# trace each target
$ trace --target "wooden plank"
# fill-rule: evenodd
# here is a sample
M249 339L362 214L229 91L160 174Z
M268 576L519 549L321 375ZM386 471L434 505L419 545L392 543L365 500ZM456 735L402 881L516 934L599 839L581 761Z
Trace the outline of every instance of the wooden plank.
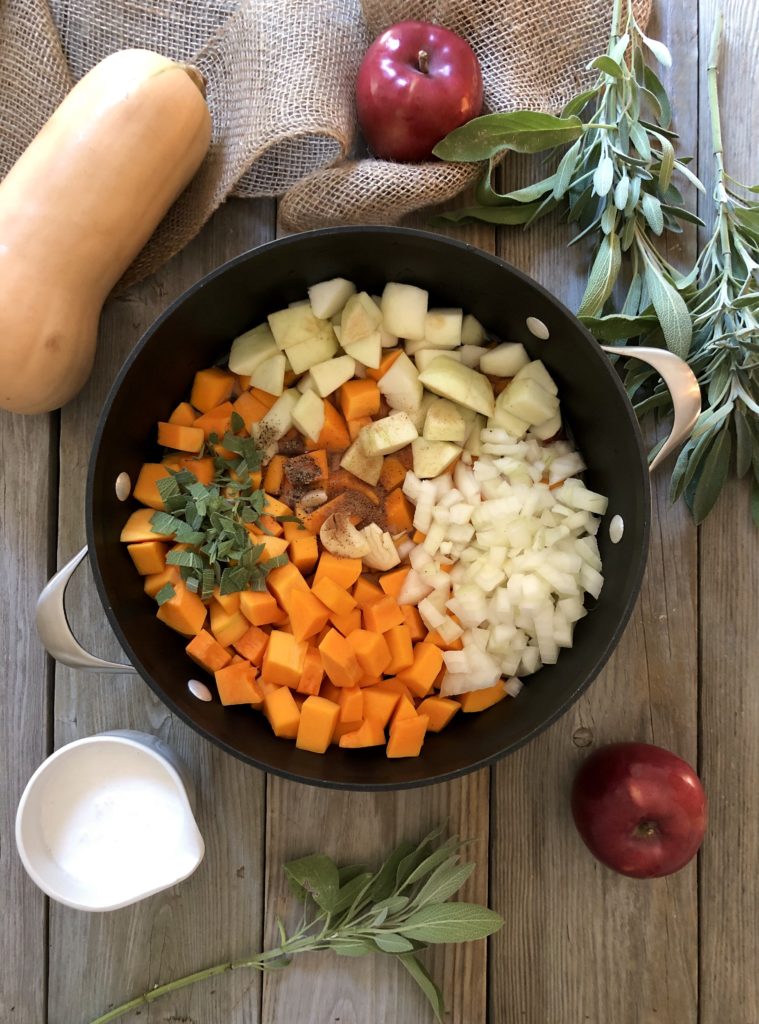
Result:
M257 949L260 943L263 858L264 776L216 749L178 721L137 677L86 675L59 667L56 672L55 745L107 729L128 727L158 734L185 758L198 789L198 822L206 841L206 858L194 876L182 885L136 905L111 914L85 915L54 904L51 909L49 1024L75 1024L87 1021L114 1003L196 969ZM182 254L145 283L110 303L102 321L101 342L92 378L81 396L62 415L59 564L69 558L84 542L84 483L91 438L104 396L120 364L148 324L184 289L219 263L272 236L274 207L270 202L232 201L225 205L196 240ZM155 1019L212 1024L238 1024L259 1021L259 977L243 972L166 997L148 1016ZM71 583L69 605L75 630L89 649L115 660L121 655L108 627L88 569ZM137 1013L123 1018L130 1023L147 1019Z
M0 677L3 689L2 710L0 717L0 748L3 752L3 784L0 788L0 899L10 923L0 930L0 1017L3 1021L41 1024L45 1019L46 921L46 899L24 872L14 844L14 826L17 804L27 780L49 751L48 698L51 683L49 667L34 626L34 603L48 576L48 521L50 489L55 477L55 452L51 450L53 419L48 416L23 417L2 412L0 416L0 464L3 470L0 491L0 577L3 589L3 610L0 616Z
M395 793L369 794L310 789L270 776L267 801L266 944L276 945L275 914L292 923L298 917L282 871L282 862L316 852L325 852L341 863L364 863L374 867L402 839L416 840L438 825L448 822L451 832L478 841L465 856L479 865L462 892L462 899L487 903L488 770L446 784ZM268 1024L291 1024L296 1021L312 1024L381 1024L431 1019L427 1003L401 965L393 957L373 956L353 960L322 953L297 958L286 970L264 975L262 1020ZM451 1024L481 1024L485 1021L486 979L484 942L437 947L424 960L442 989Z
M696 762L696 535L682 507L671 509L667 497L668 474L665 470L654 481L654 517L648 568L639 602L617 651L587 695L553 728L495 769L491 815L491 905L511 921L493 940L490 978L490 1021L520 1020L521 1024L580 1021L633 1024L654 1019L663 1024L696 1020L697 929L695 864L668 880L643 884L616 875L593 861L574 830L569 810L569 791L574 771L592 748L622 738L654 741ZM502 254L552 289L571 308L577 308L587 273L577 250L566 252L567 230L551 219L528 231L503 232ZM677 79L674 83L684 152L695 152L696 46L685 2L658 5L660 20L651 33L668 41L673 49ZM670 254L686 262L693 257L694 239L684 235L681 250ZM523 170L511 187L529 182L525 169L537 170L536 162L509 160Z
M452 831L487 843L488 829L488 771L476 776L436 787L393 794L355 794L294 786L272 776L267 789L267 863L265 935L269 944L276 942L275 916L285 908L287 891L281 872L282 862L310 852L326 852L343 862L364 858L375 863L394 842L423 835L431 827L448 819ZM383 1024L389 1020L428 1019L424 1000L402 967L386 956L347 960L320 955L294 962L285 972L264 976L262 1019L268 1024L290 1024L294 1021L323 1024L339 1019L344 1024ZM451 1024L480 1024L486 1020L486 944L482 942L434 950L427 962L443 989ZM488 890L486 848L479 842L472 855L479 867L463 892L465 898L486 903ZM495 234L488 226L444 231L493 252ZM409 219L410 225L430 230L430 213L424 212Z
M754 967L759 957L759 897L755 880L759 853L759 710L755 696L756 668L759 663L759 597L756 568L759 563L759 535L750 522L748 488L734 482L727 487L718 504L700 530L701 775L710 800L710 825L700 858L700 1024L750 1024L759 1019L759 979ZM752 0L728 0L721 4L725 18L720 77L723 138L728 171L751 185L757 182L755 109L759 98L754 56L759 40L759 6ZM700 170L708 191L701 204L702 218L711 224L712 151L705 73L716 3L712 0L701 0L699 18L701 59L700 124Z

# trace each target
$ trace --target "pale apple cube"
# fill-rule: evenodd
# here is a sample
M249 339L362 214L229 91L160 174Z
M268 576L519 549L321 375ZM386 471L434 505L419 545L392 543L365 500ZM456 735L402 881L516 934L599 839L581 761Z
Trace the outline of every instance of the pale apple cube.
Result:
M315 316L321 319L329 319L339 313L343 308L348 300L356 291L355 286L352 282L338 277L312 286L307 290L312 310Z
M459 445L463 445L470 430L471 420L466 417L461 407L446 399L434 399L428 409L422 433L426 440L450 441Z
M499 403L502 409L508 413L531 425L540 425L555 416L559 407L559 401L557 397L545 389L533 378L521 378L515 377L499 396Z
M343 336L340 340L345 353L353 358L364 366L375 369L379 368L382 357L382 347L380 331L375 331L366 337L352 343L346 342Z
M471 314L467 314L463 317L461 333L461 343L464 345L481 345L485 339L486 333L482 325L478 319Z
M554 395L558 395L558 388L555 382L546 369L542 361L535 360L520 368L514 379L532 379L547 391Z
M493 415L495 402L492 385L486 376L444 355L432 361L419 378L423 386L434 393L482 414L487 417Z
M389 282L385 287L382 297L382 316L385 329L400 338L419 340L425 337L426 318L429 292L416 286L394 282Z
M263 323L235 338L232 344L228 362L229 368L232 372L243 375L250 375L256 367L278 352L277 346L271 331L267 323Z
M278 349L286 349L294 345L315 340L322 335L325 322L315 317L309 303L302 305L291 306L268 315L268 323L277 345Z
M323 399L331 394L353 377L355 370L355 362L350 356L344 355L313 365L310 370L317 392Z
M382 456L392 454L407 446L418 437L418 433L412 421L405 412L401 411L394 414L375 421L361 429L358 438L364 451L369 455Z
M378 381L378 388L385 398L390 408L404 411L411 414L421 406L423 395L423 387L419 380L419 375L414 365L404 351L394 362L390 368Z
M251 386L273 395L278 396L284 392L284 381L287 364L287 358L284 353L279 352L257 366L251 375Z
M546 441L553 437L560 431L562 423L560 412L557 411L556 414L547 420L542 424L530 427L529 434L542 441Z
M480 368L481 372L491 375L503 377L513 377L525 366L531 361L523 345L519 343L503 343L485 352L480 359Z
M341 327L341 344L345 346L361 340L378 331L382 320L382 312L366 292L360 292L349 298L342 312L340 327Z
M340 462L340 466L371 486L377 486L383 465L383 456L367 453L357 438L344 453Z
M473 368L478 368L482 355L489 350L483 346L466 344L462 346L457 350L461 358L461 362L466 366Z
M305 390L292 410L292 422L302 435L313 441L317 440L323 428L325 416L324 401L312 390Z
M414 359L417 369L420 373L424 372L431 363L442 354L444 350L429 348L423 348L415 352ZM463 361L460 351L445 352L446 358L461 362Z
M425 328L425 338L432 347L444 349L456 349L461 343L461 338L463 310L454 308L436 308L428 311L426 315Z
M422 438L416 438L412 443L413 468L416 476L421 479L429 479L434 478L445 472L456 461L462 450L460 446L446 441L429 441Z
M252 433L265 447L282 438L293 426L293 412L302 396L296 389L287 389L282 394L259 422L252 424Z

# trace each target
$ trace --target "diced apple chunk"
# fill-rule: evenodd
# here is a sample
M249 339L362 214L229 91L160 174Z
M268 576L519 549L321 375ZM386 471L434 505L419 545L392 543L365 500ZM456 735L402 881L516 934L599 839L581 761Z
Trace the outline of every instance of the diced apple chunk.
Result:
M312 310L316 317L322 319L329 319L342 310L348 300L355 292L355 287L353 283L345 279L338 277L312 286L307 290Z
M310 371L318 394L323 398L331 394L353 377L355 370L355 360L349 356L343 355L311 366Z
M316 392L316 387L310 372L307 372L297 381L295 386L299 392L304 393L311 391Z
M324 404L322 399L312 390L308 390L302 393L292 412L292 420L295 427L306 437L313 441L317 440L323 428L325 416Z
M252 425L255 438L265 447L280 439L290 430L293 425L292 414L301 397L300 393L294 389L286 389L260 421Z
M436 396L429 392L424 391L422 397L421 403L416 409L407 411L407 414L418 432L421 436L428 409L433 402L437 400Z
M510 436L516 439L522 439L529 428L530 424L524 420L514 415L505 407L503 398L505 391L500 394L497 399L493 416L488 421L488 426L499 427L507 431Z
M416 476L421 479L427 479L437 477L446 471L460 455L462 449L458 445L444 441L432 441L422 438L418 438L412 442L413 470Z
M418 431L406 412L401 411L394 414L375 421L361 429L358 438L365 452L369 455L388 455L398 451L412 442L418 435Z
M294 373L303 373L315 364L330 359L338 350L337 338L334 330L328 322L322 321L322 327L320 333L311 340L288 347L286 353Z
M378 387L390 408L405 411L410 414L421 405L423 389L419 379L419 375L414 365L405 353L401 353L389 369L378 381Z
M529 357L523 345L519 343L504 343L486 351L481 357L479 366L482 373L503 377L513 377L525 366L530 362Z
M474 421L468 433L464 447L466 451L473 455L479 456L482 452L481 432L485 427L487 422L484 416L476 413Z
M559 401L557 397L544 389L532 378L515 379L505 389L499 397L504 410L533 426L542 424L557 414L559 406Z
M515 376L515 379L523 379L527 378L535 380L540 386L554 395L558 395L558 387L540 360L534 360L521 368Z
M385 329L400 338L416 340L422 340L425 336L426 317L428 300L428 291L412 285L390 282L385 287L382 297L382 315Z
M484 375L446 356L440 356L431 362L419 378L424 387L441 396L489 417L494 412L494 398L492 385Z
M268 316L269 326L279 349L286 349L297 344L311 341L322 336L323 332L324 321L314 316L309 303L301 305L296 305L274 312Z
M352 343L347 343L341 339L341 343L345 353L364 365L376 369L380 366L382 355L381 335L379 331L375 331L366 337Z
M557 411L555 415L541 424L530 428L530 435L535 437L542 441L546 441L554 437L561 428L561 413Z
M384 460L382 455L368 454L364 449L358 437L344 453L340 463L340 466L371 486L376 486L380 477Z
M464 344L457 350L460 355L462 363L467 366L474 368L478 366L482 356L487 350L484 346Z
M466 314L463 319L461 333L461 345L468 345L479 346L485 338L485 332L483 327L479 320L471 314Z
M382 321L382 313L380 309L366 292L361 292L350 297L343 310L340 324L341 332L341 344L345 346L364 339L377 331Z
M444 354L447 358L452 359L458 362L462 361L461 350L453 350L449 351L429 348L430 349L422 349L416 352L414 358L417 368L420 373L426 369L434 359Z
M280 396L284 390L284 380L287 364L287 358L284 353L279 352L257 366L251 375L251 386L273 395Z
M239 374L250 375L258 365L277 353L278 349L275 340L267 323L263 323L246 332L235 339L232 344L228 364L231 371Z
M461 407L446 399L435 399L429 406L423 429L423 435L426 440L449 441L459 445L463 445L468 435L472 420L476 414L470 414L468 418Z
M463 314L462 309L446 308L429 310L426 315L425 328L425 337L432 347L451 349L458 347L461 343L461 337Z

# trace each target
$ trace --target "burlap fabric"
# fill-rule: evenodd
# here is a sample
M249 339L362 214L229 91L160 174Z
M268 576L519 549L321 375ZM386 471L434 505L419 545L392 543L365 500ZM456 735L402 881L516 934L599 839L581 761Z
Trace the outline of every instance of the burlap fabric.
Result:
M286 227L295 230L335 223L393 223L415 209L453 197L470 183L477 171L470 166L435 163L406 165L356 158L356 127L352 88L361 58L370 40L388 25L408 17L437 21L468 38L483 68L486 109L532 108L555 112L585 80L584 63L604 45L610 16L610 0L451 0L45 0L0 0L0 176L4 175L69 89L92 65L114 50L139 45L197 65L205 73L213 126L211 151L194 181L176 203L131 270L130 281L146 275L185 245L226 197L281 196L280 212ZM651 0L635 0L639 21L646 21Z

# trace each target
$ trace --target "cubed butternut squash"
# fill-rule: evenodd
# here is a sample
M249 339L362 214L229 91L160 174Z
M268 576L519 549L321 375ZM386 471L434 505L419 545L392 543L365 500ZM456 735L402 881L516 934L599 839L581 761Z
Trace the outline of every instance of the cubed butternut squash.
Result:
M330 451L342 452L350 445L350 438L345 421L329 400L324 399L324 422L319 437L315 440L305 438L306 448L310 450L324 449Z
M266 468L263 479L264 487L267 493L274 495L278 495L281 491L284 479L284 470L286 457L280 454L276 454L272 458Z
M237 652L255 666L260 666L269 640L269 635L258 626L250 625L243 635L231 644Z
M302 675L296 691L301 694L312 695L319 695L323 681L324 671L321 657L317 647L309 645L305 655Z
M330 610L339 616L348 615L356 606L356 600L345 590L328 577L324 577L312 585L312 592Z
M132 513L122 529L120 536L121 541L130 544L151 541L165 541L167 536L153 532L150 521L155 512L152 508L140 508Z
M354 420L360 417L370 417L375 415L379 412L380 404L380 392L376 381L368 378L362 379L353 379L342 385L339 391L339 401L343 416L347 420Z
M340 713L339 706L320 696L308 696L301 707L300 719L296 739L296 746L300 749L316 753L324 753L330 744Z
M330 613L330 620L333 626L345 637L354 631L362 628L362 617L360 609L356 607L345 615L338 615L334 612Z
M314 593L296 588L290 592L288 600L289 608L289 617L296 640L306 640L318 634L326 625L329 619L330 612Z
M205 437L202 429L195 426L185 426L163 422L159 422L157 440L159 445L176 450L199 454L204 445Z
M187 645L186 652L193 661L208 672L212 674L225 667L231 660L230 652L220 645L207 630L201 629Z
M314 578L314 584L326 576L339 586L346 590L350 589L360 577L363 568L361 559L355 558L342 558L334 555L324 550L320 557Z
M366 687L362 689L363 697L364 716L377 722L384 728L390 719L400 699L400 694L393 689L384 687L382 683L372 687Z
M261 626L274 623L279 619L281 611L275 597L269 592L258 592L249 590L240 592L240 601L239 608L243 615L255 626Z
M192 426L198 414L189 402L181 402L174 410L169 417L167 422L183 426Z
M356 731L343 733L339 740L339 747L351 749L381 745L385 744L385 736L383 728L377 721L367 717Z
M367 378L376 381L380 380L383 375L388 371L404 350L401 348L387 350L387 355L384 355L378 368L366 368L366 374Z
M347 635L348 642L355 653L364 675L379 677L388 669L392 659L391 653L385 637L381 634L362 629L356 629Z
M384 596L378 601L374 602L363 609L364 624L366 629L373 632L383 634L392 628L404 624L405 620L399 605L393 597Z
M360 577L355 584L353 591L353 597L360 608L364 610L370 605L382 600L385 596L384 592L377 586L369 581L364 577Z
M162 572L165 567L167 545L158 541L148 541L144 542L129 544L127 549L139 575L145 576Z
M479 712L491 707L505 698L507 693L503 679L490 687L472 691L459 695L457 699L461 706L461 710L466 713Z
M391 492L398 488L404 483L407 471L401 460L394 456L385 456L380 476L380 483L386 492Z
M267 584L270 591L275 597L280 606L284 611L288 611L288 598L290 593L294 588L309 592L308 584L302 574L292 563L288 563L269 572L267 578Z
M213 599L210 604L210 621L211 631L218 642L225 647L232 646L244 635L250 625L247 619L238 611L227 611Z
M385 500L385 507L388 532L394 534L413 530L413 516L412 507L400 488L396 488L388 494Z
M428 716L427 732L439 732L446 726L461 707L458 701L437 696L431 696L422 701L417 708L418 714Z
M316 536L302 531L300 536L293 537L289 542L289 556L290 560L302 574L307 575L313 570L317 563L319 556L318 544Z
M397 673L398 680L404 683L416 698L425 698L432 689L434 681L443 663L443 654L441 649L432 643L422 642L415 645L413 652L413 664L408 668Z
M264 654L261 673L261 678L268 682L286 687L297 688L302 675L308 645L303 641L297 641L293 635L280 630L272 630L269 637L269 642Z
M222 594L219 587L215 587L212 594L213 600L223 608L230 615L240 610L241 598L241 592L235 592L227 594Z
M215 671L215 680L220 700L223 705L234 705L255 703L260 704L263 698L263 694L255 681L257 673L255 667L246 661L242 660Z
M301 491L305 488L318 486L326 481L329 475L327 452L323 449L316 449L299 456L294 456L286 460L284 467L284 473L290 485Z
M379 578L379 585L386 595L393 597L396 601L405 580L410 570L410 566L402 566L398 568L382 574Z
M409 629L411 638L414 643L423 640L427 634L427 630L423 623L417 608L411 605L402 605L400 606L404 616L405 623Z
M338 702L340 707L340 721L358 721L363 719L363 711L364 707L363 692L359 686L341 688L339 692Z
M333 628L321 642L318 649L321 656L325 672L330 679L336 686L349 687L357 685L363 673L353 649L346 639Z
M161 589L168 583L176 584L181 578L181 574L178 567L173 565L166 565L162 571L156 574L152 574L145 577L143 587L146 594L151 597L154 598Z
M278 686L268 690L264 689L263 711L275 735L281 738L295 739L297 735L301 711L288 686Z
M158 619L181 634L187 636L193 636L200 632L205 622L207 611L206 607L198 596L189 591L181 579L173 583L176 594L159 606L156 613Z
M231 396L235 381L235 375L216 366L196 372L194 379L190 399L192 406L204 413L226 401Z
M388 758L416 757L420 754L424 740L428 722L427 715L418 715L413 718L403 718L392 723L390 727L386 753Z
M142 504L156 510L163 510L165 506L157 486L157 481L171 476L168 467L162 463L145 463L140 470L132 493L134 498Z
M259 422L267 413L268 407L246 390L242 392L233 404L233 408L242 418L247 429L250 429L251 424Z
M391 662L386 671L395 675L412 666L414 659L413 650L409 628L404 624L390 628L384 635L391 653Z
M232 402L226 401L199 416L193 425L203 430L204 438L208 441L211 434L216 434L220 440L226 432L231 430L231 417L234 410Z

